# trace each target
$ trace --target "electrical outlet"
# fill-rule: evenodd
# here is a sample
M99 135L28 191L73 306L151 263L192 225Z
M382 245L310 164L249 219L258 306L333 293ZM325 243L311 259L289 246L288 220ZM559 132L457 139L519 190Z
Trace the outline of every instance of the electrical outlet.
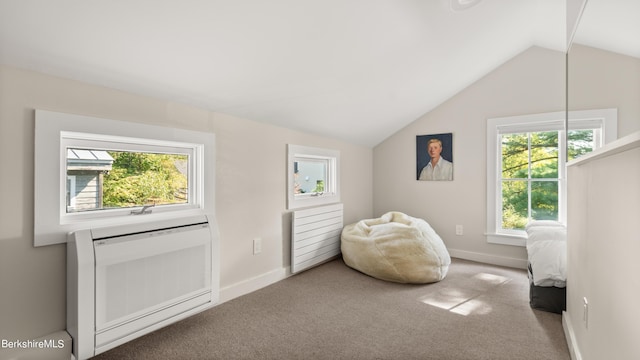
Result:
M462 236L464 232L463 225L456 225L455 231L456 235L461 236Z
M262 239L260 238L254 238L253 241L253 254L256 255L261 253L262 249Z

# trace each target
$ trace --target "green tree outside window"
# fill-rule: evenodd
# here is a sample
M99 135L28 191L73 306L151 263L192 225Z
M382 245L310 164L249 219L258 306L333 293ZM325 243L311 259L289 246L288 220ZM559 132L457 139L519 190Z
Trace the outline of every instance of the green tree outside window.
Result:
M104 208L116 208L140 206L151 204L157 205L187 203L188 183L186 172L188 157L184 155L109 151L108 153L114 158L112 169L104 178L103 199Z
M559 140L560 132L555 131L537 132L506 134L501 135L501 157L502 229L523 230L529 219L538 220L557 220L559 212L558 200L559 182L558 178L559 170ZM593 150L594 146L593 130L570 130L568 134L567 148L569 161Z

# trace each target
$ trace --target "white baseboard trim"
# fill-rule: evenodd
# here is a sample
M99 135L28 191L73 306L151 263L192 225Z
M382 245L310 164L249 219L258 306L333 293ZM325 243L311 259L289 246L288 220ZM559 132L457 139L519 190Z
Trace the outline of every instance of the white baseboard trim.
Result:
M289 268L280 268L234 284L225 287L220 289L220 298L219 305L225 302L257 290L282 280L288 277L290 273Z
M527 269L527 259L522 259L514 258L497 256L484 253L471 252L462 250L454 249L448 249L451 257L467 260L475 261L490 264L514 268Z
M568 347L570 354L572 360L582 360L582 359L576 340L575 335L572 324L568 315L566 311L563 311L562 316L562 320L563 328Z

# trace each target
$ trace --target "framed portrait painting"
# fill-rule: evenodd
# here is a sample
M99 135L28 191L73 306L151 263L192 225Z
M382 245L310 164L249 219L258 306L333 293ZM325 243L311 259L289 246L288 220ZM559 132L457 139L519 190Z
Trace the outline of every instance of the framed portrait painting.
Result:
M453 138L452 133L444 133L442 134L420 135L416 136L416 179L420 181L449 181L453 180Z

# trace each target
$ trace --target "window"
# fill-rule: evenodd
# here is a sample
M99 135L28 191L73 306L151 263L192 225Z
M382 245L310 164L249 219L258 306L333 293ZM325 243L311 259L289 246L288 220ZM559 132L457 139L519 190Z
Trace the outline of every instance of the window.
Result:
M288 208L291 209L324 204L340 202L339 191L338 171L339 167L339 151L294 145L288 145Z
M603 145L603 140L615 140L617 113L615 109L574 112L569 113L569 130L565 135L564 126L564 112L520 116L505 118L489 119L487 127L487 171L488 175L487 188L487 238L490 243L517 245L524 245L524 229L529 220L556 220L564 223L566 218L566 204L565 159L572 160Z
M66 233L83 228L156 220L163 218L213 211L214 134L81 116L43 111L36 111L35 215L34 242L36 246L66 242Z
M559 160L559 131L550 131L548 132L531 132L500 135L501 149L501 165L500 180L502 205L501 210L501 230L523 230L528 219L543 220L558 220L558 204L559 174L558 170Z
M74 178L74 183L67 183L66 191L74 200L73 204L67 203L66 213L70 213L147 206L162 206L189 203L189 193L190 185L189 166L190 154L175 153L154 153L150 152L105 150L93 148L86 149L74 148L67 148L67 160L66 173L68 178Z
M202 190L197 185L197 160L201 156L201 145L171 141L62 131L60 137L61 151L66 154L65 173L67 177L75 176L74 188L67 188L65 193L74 194L75 205L68 204L65 208L60 210L62 223L71 223L80 218L92 218L136 214L144 208L143 214L188 208L198 208L200 201L199 194Z

